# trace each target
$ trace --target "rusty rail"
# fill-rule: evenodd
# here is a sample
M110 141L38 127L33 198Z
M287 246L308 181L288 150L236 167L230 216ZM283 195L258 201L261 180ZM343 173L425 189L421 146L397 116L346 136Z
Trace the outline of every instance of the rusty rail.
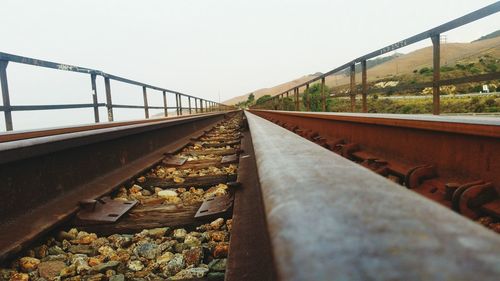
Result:
M489 217L496 221L500 222L500 157L500 122L496 119L473 119L465 117L412 116L383 114L354 114L312 113L256 110L252 112L276 123L328 149L400 184L461 214L474 220ZM495 224L489 227L500 231L500 224Z
M500 236L448 210L333 153L251 113L246 112L254 146L269 233L279 280L496 280L500 270ZM348 130L346 120L332 116L329 120L324 115L315 117L315 124L331 134L349 133L353 137L375 141L376 135L371 136L360 129L362 121ZM303 114L255 111L258 115L274 117L282 122L292 120L305 124ZM379 130L392 126L400 120L393 120L373 127ZM379 138L391 142L391 136L380 133ZM324 125L329 122L339 125L335 130ZM422 148L433 149L423 144Z
M496 80L500 78L500 72L492 72L492 73L442 80L440 74L440 34L494 14L500 11L500 0L492 4L453 20L418 34L404 39L372 52L352 60L325 73L284 91L274 96L269 100L261 104L253 106L254 109L271 109L276 110L284 108L284 99L289 97L290 92L293 92L295 102L294 111L301 111L299 100L299 92L301 88L309 89L309 85L320 80L321 86L321 108L324 113L326 110L326 99L324 91L325 82L325 78L333 74L349 69L350 73L350 89L349 94L351 101L351 112L355 112L356 94L361 91L362 99L362 112L367 113L367 94L399 90L432 87L433 91L433 108L432 112L435 116L440 114L440 87L447 85ZM389 87L382 89L369 89L367 81L367 60L396 50L429 38L431 39L433 46L433 78L432 82L414 84L402 87ZM357 64L361 65L362 84L360 88L356 84L355 77L356 73L355 69ZM306 110L310 112L310 101L306 101Z
M176 109L176 115L183 115L183 110L187 110L191 115L193 111L197 113L232 110L234 107L175 91L136 81L94 69L42 60L21 56L0 52L0 80L3 103L0 107L0 111L4 111L6 130L9 131L13 130L12 111L28 111L45 110L62 109L93 108L95 124L100 122L99 107L105 107L107 110L107 118L109 122L114 121L113 108L144 109L146 119L150 118L149 113L149 109L164 109L164 117L168 117L168 109ZM36 105L11 105L10 100L10 95L7 76L7 67L9 62L78 73L90 75L92 94L92 103L78 104ZM127 84L138 86L142 88L142 92L144 105L128 105L114 104L112 101L111 80L118 81ZM148 96L147 89L161 92L163 97L163 106L152 106L148 104ZM106 103L99 103L96 82L98 76L103 77L105 89ZM175 95L176 104L173 106L167 106L167 93ZM188 107L183 107L181 101L182 97L188 98ZM193 99L194 104L190 103Z

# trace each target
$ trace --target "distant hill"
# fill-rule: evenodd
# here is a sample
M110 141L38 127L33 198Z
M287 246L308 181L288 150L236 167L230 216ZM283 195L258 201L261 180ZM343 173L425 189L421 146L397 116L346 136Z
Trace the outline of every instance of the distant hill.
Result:
M471 42L475 42L488 39L494 38L500 36L500 30L498 30L496 31L491 33L487 35L483 36L478 39L474 41Z
M417 70L427 67L432 67L432 47L430 46L412 52L407 54L396 54L392 57L384 61L380 61L374 60L374 65L368 70L368 81L388 80L396 76L412 75ZM444 66L448 65L453 66L458 63L463 63L469 61L477 61L478 58L486 55L495 58L500 58L500 36L493 37L494 33L480 37L492 37L488 39L482 39L469 43L450 43L442 44L441 49L441 64ZM269 88L262 89L254 91L255 99L267 94L270 95L275 95L306 81L321 74L315 73ZM330 87L337 87L349 84L349 79L348 72L339 72L338 74L326 77L325 83ZM228 104L234 104L247 99L249 93L224 101ZM356 80L360 84L360 75L357 75ZM384 57L378 59L384 60Z

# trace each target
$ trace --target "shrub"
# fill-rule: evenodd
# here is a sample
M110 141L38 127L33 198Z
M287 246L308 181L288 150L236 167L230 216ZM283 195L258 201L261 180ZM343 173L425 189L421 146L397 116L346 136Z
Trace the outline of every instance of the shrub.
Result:
M495 63L491 63L487 65L486 66L487 71L492 72L496 72L498 68L498 67Z
M491 107L495 106L496 104L496 103L495 99L491 98L489 98L484 102L486 106Z
M425 67L421 69L420 68L419 72L421 75L425 75L429 73L432 73L433 71L431 68Z
M454 69L453 67L447 66L442 66L441 68L440 66L440 71L442 72L446 72L453 71Z

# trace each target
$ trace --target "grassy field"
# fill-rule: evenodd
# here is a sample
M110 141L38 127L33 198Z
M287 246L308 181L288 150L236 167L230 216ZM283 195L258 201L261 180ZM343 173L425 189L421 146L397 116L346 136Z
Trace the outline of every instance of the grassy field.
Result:
M475 113L500 113L500 92L499 94L483 97L460 97L459 95L452 97L442 97L440 101L441 103L441 112L446 114ZM427 98L417 99L384 99L368 98L367 104L369 113L387 113L410 114L424 114L432 112L432 95ZM350 102L348 99L334 98L328 101L328 111L339 112L350 112ZM356 100L356 111L361 113L361 100Z

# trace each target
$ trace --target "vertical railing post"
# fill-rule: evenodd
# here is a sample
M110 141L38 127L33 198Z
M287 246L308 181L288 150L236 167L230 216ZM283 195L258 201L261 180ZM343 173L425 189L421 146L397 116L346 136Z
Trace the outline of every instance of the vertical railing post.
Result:
M435 35L431 36L431 38L433 45L433 115L440 115L440 88L439 84L440 78L440 33Z
M194 98L195 110L196 115L198 112L198 99L196 98Z
M200 99L200 110L202 114L204 112L203 105L204 100L202 99Z
M362 111L363 113L367 113L367 93L368 89L367 84L367 67L366 60L364 60L361 62L362 70Z
M182 96L183 95L179 94L179 114L182 115L183 115L182 100Z
M192 113L191 98L189 95L188 100L189 112L190 116Z
M10 100L6 69L8 65L8 61L0 60L0 79L2 94L3 103L4 109L4 113L6 129L8 131L12 131L13 129L13 124L12 117Z
M97 95L96 78L96 74L93 74L92 72L91 77L92 96L94 107L94 115L95 123L99 123L99 116L98 99Z
M112 99L111 93L110 80L108 77L104 77L105 86L106 98L106 105L107 109L108 121L111 122L114 120L113 114Z
M350 67L350 94L351 108L351 112L355 112L355 101L356 93L355 74L355 64L353 63Z
M306 88L305 92L307 96L306 101L306 111L311 111L310 98L309 88L309 84L306 84Z
M163 96L164 112L164 116L167 117L168 117L168 108L167 104L166 91L164 91L162 92Z
M300 111L299 98L299 88L296 88L295 95L295 109L296 111Z
M326 104L325 87L325 77L322 77L321 80L321 101L322 111L325 112L326 112Z
M143 86L143 98L144 102L145 116L146 119L149 119L149 110L147 96L147 90L145 86Z

